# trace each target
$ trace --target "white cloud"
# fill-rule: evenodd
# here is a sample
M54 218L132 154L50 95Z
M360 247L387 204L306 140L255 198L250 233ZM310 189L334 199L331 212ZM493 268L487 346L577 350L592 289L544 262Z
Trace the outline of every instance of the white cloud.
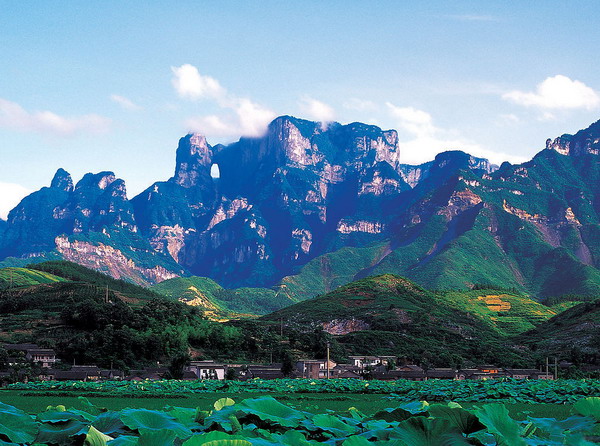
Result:
M189 64L185 64L178 67L170 67L173 73L172 84L176 90L180 97L194 100L198 99L213 98L213 99L222 97L227 93L217 80L209 76L201 75L195 66Z
M64 117L49 111L41 111L29 112L16 103L0 98L0 126L14 130L24 132L33 132L56 136L71 136L80 132L101 133L108 131L111 121L107 118L93 114L71 117Z
M571 79L563 74L547 78L536 86L536 92L525 92L516 90L508 92L502 95L503 99L510 101L519 105L528 107L532 106L544 109L583 109L592 110L600 107L600 97L597 92L580 81Z
M220 117L216 115L210 115L206 116L201 116L188 119L185 124L188 130L215 137L226 137L231 136L236 131L237 127L228 122L226 122Z
M171 67L174 76L172 80L173 85L180 97L195 100L205 99L214 101L224 113L220 115L209 115L193 117L187 120L186 124L189 130L202 133L208 136L221 137L254 136L259 136L263 134L267 126L276 116L273 111L244 97L239 97L230 93L214 78L200 74L197 68L188 64L178 67Z
M10 183L0 182L0 219L6 219L9 213L24 197L32 192L28 189L18 184Z
M454 132L434 127L432 116L428 112L411 107L400 107L388 102L386 104L390 113L395 120L399 131L399 145L402 163L411 164L418 164L433 160L438 153L450 150L461 150L474 156L487 158L492 162L498 164L506 160L515 163L525 162L525 158L489 150L472 141L461 137Z
M270 122L276 117L274 112L245 98L241 98L236 101L237 103L234 108L239 120L241 134L251 136L258 136L263 133Z
M335 117L335 112L333 108L327 104L316 99L312 98L308 96L304 96L299 102L300 109L304 116L310 119L324 123L333 121Z
M357 98L350 98L343 103L343 107L349 110L362 111L376 111L379 107L373 102L368 100L364 100Z
M410 107L398 107L388 102L386 104L392 115L393 116L398 119L398 122L401 128L416 136L425 136L430 135L436 132L436 130L433 124L431 115L427 112Z
M131 111L141 110L143 108L132 101L126 97L115 94L110 95L111 102L112 101L121 106L123 109Z

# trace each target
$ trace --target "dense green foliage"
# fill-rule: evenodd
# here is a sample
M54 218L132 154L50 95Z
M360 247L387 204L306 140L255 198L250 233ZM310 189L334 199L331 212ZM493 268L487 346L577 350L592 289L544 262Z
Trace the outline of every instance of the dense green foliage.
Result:
M236 381L203 380L189 381L165 380L136 382L132 381L113 381L95 382L67 381L59 382L47 381L11 384L9 389L33 392L118 396L149 396L186 395L217 392L246 393L282 392L289 393L322 393L343 394L350 393L385 394L398 401L412 401L417 400L440 401L483 402L491 400L515 401L529 403L571 403L587 396L600 397L600 380L518 380L505 378L489 380L438 380L416 381L402 380L390 381L347 379L314 380L306 379L288 379Z
M131 298L147 299L159 297L159 295L151 290L122 280L115 279L105 274L82 266L72 262L64 261L48 261L27 266L30 270L34 270L49 273L71 281L92 283L100 287L108 287L113 291L125 294Z
M371 444L393 446L468 445L497 445L514 446L537 445L588 445L598 439L599 420L597 409L600 398L584 398L574 404L571 417L565 420L529 417L526 421L520 422L510 417L507 408L501 404L488 404L478 408L466 409L457 403L431 404L425 401L415 401L394 406L368 416L354 408L342 413L313 413L293 408L267 396L243 400L238 403L228 397L215 401L212 410L207 410L167 406L162 411L143 409L126 409L111 411L94 406L84 398L80 399L83 409L52 406L32 417L12 406L4 404L0 405L0 435L6 444L67 444L104 446L125 445L242 446L339 444L345 446L365 446Z
M329 340L333 359L342 363L350 355L393 355L426 367L466 367L490 362L505 367L534 367L544 362L548 353L556 355L559 351L553 344L541 342L542 338L551 339L559 318L536 334L514 341L513 336L537 326L557 313L557 307L547 307L510 290L479 289L467 292L450 291L430 292L404 279L389 275L364 279L338 289L323 296L281 310L259 320L236 320L223 324L213 323L206 317L232 315L225 305L214 307L213 295L226 301L226 292L245 293L244 289L224 290L210 279L194 278L166 282L164 292L181 293L194 286L193 296L206 298L206 306L192 307L138 286L113 279L70 262L45 262L32 269L19 270L28 281L32 278L46 283L0 290L0 340L7 342L34 342L54 349L65 362L87 363L128 369L161 362L167 364L174 358L192 354L196 357L227 361L256 362L292 362L300 356L323 358ZM590 336L577 339L557 357L581 364L598 362L597 335L590 331ZM343 328L337 336L330 335L324 329L335 330L336 323ZM572 309L569 318L592 317ZM352 327L344 333L344 324ZM585 342L587 347L578 349Z
M332 321L344 329L344 324L352 327L336 337L336 344L349 354L392 354L425 365L460 367L470 365L474 362L501 364L505 366L532 366L533 358L511 349L509 336L523 332L555 315L554 311L522 295L491 290L479 290L467 292L430 292L407 280L393 275L384 275L360 280L308 301L302 302L266 316L262 320L275 322L282 321L286 328L298 331L322 328L324 323L331 328Z
M517 337L516 342L523 344L533 351L538 351L567 359L576 365L585 364L600 364L600 332L598 328L600 324L600 300L580 303L564 311L558 316Z
M129 368L168 361L172 358L187 353L191 345L206 350L207 354L218 356L218 352L239 352L237 345L242 336L239 330L206 320L199 309L171 300L144 288L108 277L102 274L62 260L34 266L38 269L23 270L22 277L46 278L48 282L41 285L15 287L0 291L0 339L5 342L34 342L46 347L54 348L61 359L68 363L95 364L105 367ZM62 276L56 278L46 270Z
M273 290L266 288L249 288L225 289L211 279L202 277L186 277L169 279L153 286L152 290L162 295L206 308L217 318L239 317L245 315L263 315L277 310L293 303L285 293L277 293Z

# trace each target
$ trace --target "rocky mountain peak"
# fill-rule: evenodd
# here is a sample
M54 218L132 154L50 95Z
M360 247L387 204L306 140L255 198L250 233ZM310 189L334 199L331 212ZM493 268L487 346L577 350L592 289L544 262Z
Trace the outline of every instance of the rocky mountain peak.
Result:
M96 174L89 173L85 174L83 178L75 185L75 190L87 188L97 188L103 190L113 183L117 179L114 173L110 171L104 171Z
M597 121L589 127L574 134L576 135L564 134L553 140L549 138L546 141L546 150L553 150L563 155L580 156L589 154L594 155L600 155L600 121Z
M74 190L73 182L70 174L66 170L59 168L55 174L51 182L51 188L55 188L63 190L67 192L70 192Z
M439 153L434 160L434 166L440 169L449 167L453 169L466 169L479 170L485 173L490 173L498 169L498 166L490 163L488 159L475 157L469 154L459 150L452 150Z
M198 185L210 180L210 169L213 162L213 152L212 147L208 144L204 135L197 133L191 133L180 139L176 154L176 164L175 175L171 180L186 188Z

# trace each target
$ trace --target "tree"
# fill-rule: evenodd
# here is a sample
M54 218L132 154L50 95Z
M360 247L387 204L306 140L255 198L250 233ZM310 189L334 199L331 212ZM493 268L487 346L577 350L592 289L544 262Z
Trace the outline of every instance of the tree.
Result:
M173 379L183 379L184 368L189 364L191 359L188 353L180 353L172 358L170 364L168 368L168 378Z
M281 371L285 377L287 377L291 376L291 375L295 369L294 359L292 353L287 349L282 352L282 364Z

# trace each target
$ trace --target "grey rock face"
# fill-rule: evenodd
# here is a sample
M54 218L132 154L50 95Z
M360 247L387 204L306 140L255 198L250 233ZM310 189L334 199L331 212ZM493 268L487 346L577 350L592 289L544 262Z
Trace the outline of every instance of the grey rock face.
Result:
M52 180L50 187L60 189L67 192L71 192L74 188L73 182L71 177L69 173L60 167L55 174Z

